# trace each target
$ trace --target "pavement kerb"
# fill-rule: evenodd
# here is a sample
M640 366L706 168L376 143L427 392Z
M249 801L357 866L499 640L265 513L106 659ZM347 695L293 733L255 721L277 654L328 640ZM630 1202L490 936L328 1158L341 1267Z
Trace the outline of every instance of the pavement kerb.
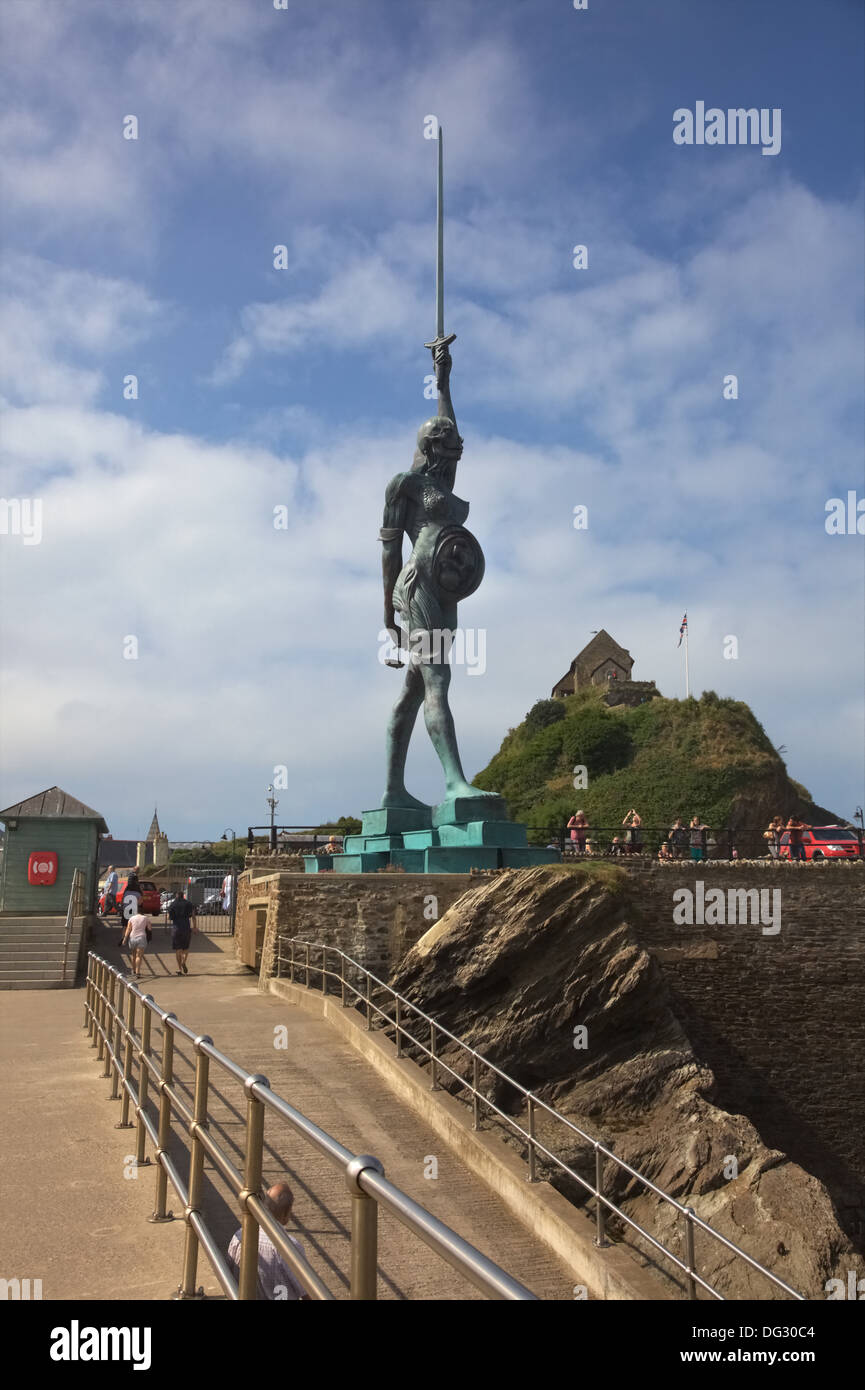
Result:
M602 1250L594 1244L595 1224L591 1217L573 1206L547 1182L528 1183L526 1164L494 1135L472 1130L470 1116L464 1105L443 1091L431 1091L427 1074L408 1058L397 1058L395 1044L379 1032L366 1030L365 1022L354 1009L343 1008L339 1000L285 980L270 979L268 990L288 1003L327 1020L370 1063L398 1097L436 1131L458 1158L498 1194L511 1213L572 1268L576 1284L584 1284L593 1299L633 1301L674 1301L674 1296L618 1244Z

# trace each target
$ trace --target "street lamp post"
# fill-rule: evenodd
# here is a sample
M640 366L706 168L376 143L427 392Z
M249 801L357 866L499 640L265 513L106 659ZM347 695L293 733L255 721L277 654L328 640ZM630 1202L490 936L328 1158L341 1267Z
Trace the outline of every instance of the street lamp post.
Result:
M231 828L227 828L223 833L221 837L222 840L227 842L230 833L232 844L232 867L236 851L235 843L236 839L235 831Z
M274 787L270 783L267 788L268 795L267 799L267 803L270 809L270 847L272 854L276 849L275 812L276 806L279 804L274 795Z

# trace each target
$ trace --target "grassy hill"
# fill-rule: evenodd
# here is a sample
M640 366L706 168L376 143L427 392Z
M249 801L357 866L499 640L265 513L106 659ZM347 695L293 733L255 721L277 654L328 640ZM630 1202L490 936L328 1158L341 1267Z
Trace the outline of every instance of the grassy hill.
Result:
M747 704L705 691L700 700L653 699L635 708L604 706L602 688L594 687L562 699L538 701L518 728L510 730L490 764L472 780L482 788L499 792L507 799L513 818L538 826L553 826L582 808L593 826L618 826L628 809L637 808L646 826L668 826L677 815L687 820L696 813L712 827L763 828L773 814L801 813L809 824L835 823L839 817L814 803L806 789L788 777L785 764ZM586 766L589 780L585 789L573 789L574 766Z

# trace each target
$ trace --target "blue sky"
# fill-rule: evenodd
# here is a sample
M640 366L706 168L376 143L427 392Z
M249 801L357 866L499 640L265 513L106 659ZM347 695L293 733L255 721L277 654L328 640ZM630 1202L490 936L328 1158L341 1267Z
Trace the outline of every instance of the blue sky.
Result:
M377 661L381 605L377 538L384 484L411 460L433 330L434 142L423 139L424 117L435 114L446 132L447 328L456 332L452 393L466 448L456 483L488 559L484 585L461 609L461 622L486 631L486 672L455 671L451 695L467 771L477 771L599 626L607 627L668 696L684 693L677 627L689 609L692 686L747 700L815 799L848 817L862 797L863 537L826 535L826 500L864 490L862 425L863 9L851 0L677 3L564 3L320 4L277 11L270 0L150 0L144 5L9 1L2 7L4 204L2 365L4 496L42 499L41 543L3 535L3 805L56 782L102 811L116 835L145 833L155 801L172 838L212 835L264 819L264 790L279 765L289 769L278 817L296 824L375 806L381 793L383 727L400 678ZM781 108L782 148L674 145L673 110L705 106ZM430 801L441 795L438 767L420 727L410 757L410 788ZM124 374L138 375L139 400L122 399ZM739 399L722 399L725 374L738 375ZM139 140L121 138L125 115L138 116ZM588 530L573 530L574 505L589 507ZM574 244L588 246L588 269L573 269ZM287 530L273 529L276 505L292 512ZM276 244L288 247L288 269L273 269ZM738 659L723 658L727 636L738 637ZM138 639L137 660L122 656L128 635Z

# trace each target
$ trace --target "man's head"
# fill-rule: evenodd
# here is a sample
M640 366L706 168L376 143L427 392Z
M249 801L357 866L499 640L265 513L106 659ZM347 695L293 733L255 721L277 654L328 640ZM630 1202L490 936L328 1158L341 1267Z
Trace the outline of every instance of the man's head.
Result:
M425 465L426 471L435 472L449 466L455 466L462 454L463 442L453 421L446 417L436 416L430 418L420 427L417 437L416 467Z
M184 891L182 887L176 890L175 895L175 900L179 900L184 898Z
M282 1225L286 1225L291 1216L294 1198L292 1191L287 1183L280 1182L271 1186L268 1190L266 1196L267 1205L276 1220Z
M113 873L114 871L114 867L113 865L109 865L107 871L109 875Z

